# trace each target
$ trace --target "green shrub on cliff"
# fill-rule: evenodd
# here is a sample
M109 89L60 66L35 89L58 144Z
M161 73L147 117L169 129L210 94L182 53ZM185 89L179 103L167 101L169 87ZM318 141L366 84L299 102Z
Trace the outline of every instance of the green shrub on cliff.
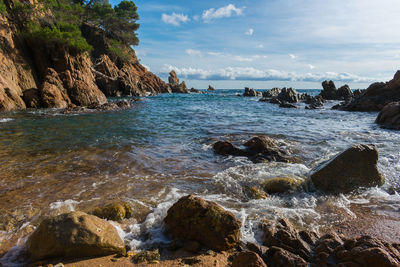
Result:
M3 0L0 0L0 14L5 14L6 10L6 7Z
M29 25L27 33L30 37L42 40L42 41L51 42L57 43L61 45L65 45L77 52L89 51L93 49L82 36L80 30L77 26L73 24L63 23L52 26L43 27L36 23L33 23Z

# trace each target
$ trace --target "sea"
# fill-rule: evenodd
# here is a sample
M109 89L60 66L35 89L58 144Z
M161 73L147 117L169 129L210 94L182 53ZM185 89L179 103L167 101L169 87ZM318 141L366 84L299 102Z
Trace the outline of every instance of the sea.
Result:
M399 239L399 233L390 228L400 221L400 132L381 128L374 123L377 112L347 112L330 109L338 101L327 101L322 109L307 110L304 103L296 109L285 109L273 104L258 101L260 97L240 97L244 90L217 90L200 94L163 94L143 98L133 104L132 109L110 112L93 112L82 114L63 114L58 110L30 110L0 114L0 251L1 263L6 266L19 266L27 261L22 256L26 238L44 217L75 210L90 211L95 207L122 200L131 203L134 209L134 217L119 224L114 223L123 239L134 249L147 249L171 242L164 231L163 220L169 207L184 195L193 194L218 203L242 221L242 240L261 243L258 225L265 220L276 220L282 217L289 219L297 228L324 231L338 228L347 223L361 229L363 224L366 232L375 228L387 239ZM274 195L258 200L249 198L245 188L249 186L259 186L267 179L274 177L295 177L307 179L312 169L353 144L375 144L379 150L378 168L387 180L381 188L362 189L346 194L326 195L311 189L290 194ZM212 144L220 140L227 140L239 145L257 135L267 135L280 141L302 159L300 164L278 163L274 162L254 164L246 158L215 155ZM317 95L320 90L297 90L301 93ZM380 229L381 222L390 222L388 228Z

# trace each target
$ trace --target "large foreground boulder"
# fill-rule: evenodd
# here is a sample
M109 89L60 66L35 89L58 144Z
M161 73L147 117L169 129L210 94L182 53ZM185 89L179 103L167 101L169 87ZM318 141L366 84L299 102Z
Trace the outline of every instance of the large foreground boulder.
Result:
M33 234L29 238L27 242L27 248L30 255L33 260L38 260L55 257L69 258L73 258L95 256L102 256L120 253L125 253L125 248L124 243L118 234L116 229L109 223L95 216L76 211L43 220Z
M224 251L236 246L239 243L241 234L240 235L241 222L235 218L234 214L225 210L217 204L192 195L188 195L177 201L168 211L168 213L164 220L167 231L171 234L173 238L185 241L196 241L204 246L217 251Z
M393 102L386 105L385 106L378 115L375 122L380 125L384 128L399 130L400 130L400 102Z
M378 151L375 145L369 145L357 144L359 145L354 145L345 151L316 168L311 175L311 179L316 188L324 192L333 193L344 193L362 187L367 187L380 186L384 184L384 177L379 172L377 168L378 156Z

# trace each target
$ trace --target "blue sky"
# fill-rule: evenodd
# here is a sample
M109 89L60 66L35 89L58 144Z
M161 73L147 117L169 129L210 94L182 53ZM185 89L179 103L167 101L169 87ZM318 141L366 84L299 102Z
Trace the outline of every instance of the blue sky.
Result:
M165 80L169 71L174 68L180 78L186 80L188 87L205 88L210 84L218 88L242 88L246 86L257 88L266 88L288 86L299 88L320 88L321 80L332 79L339 85L348 84L353 88L363 88L375 81L384 81L390 79L399 67L400 55L400 36L397 32L400 28L400 6L397 0L382 0L378 1L366 0L268 0L238 1L206 0L200 1L138 0L134 3L138 6L141 27L138 32L140 43L135 49L142 63Z

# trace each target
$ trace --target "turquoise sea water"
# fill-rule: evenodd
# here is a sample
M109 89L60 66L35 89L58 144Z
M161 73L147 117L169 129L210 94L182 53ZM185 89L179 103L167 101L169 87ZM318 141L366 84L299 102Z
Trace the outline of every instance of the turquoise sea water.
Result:
M147 98L135 103L131 109L117 112L96 112L87 114L63 115L56 110L31 111L0 114L0 227L0 248L6 250L20 238L19 244L23 245L23 237L27 235L26 227L34 227L43 216L75 209L88 211L94 206L120 199L132 202L138 212L137 217L121 225L121 233L127 242L138 248L167 240L160 230L162 226L161 220L169 206L181 196L190 193L215 201L232 211L243 220L242 234L247 241L257 239L256 225L261 219L285 216L301 227L312 227L317 229L337 222L354 219L360 206L369 211L366 216L380 214L399 221L400 197L395 191L399 188L400 176L400 132L382 129L373 123L378 113L355 113L331 110L334 101L326 103L323 109L305 111L304 104L299 104L299 109L283 109L273 104L258 102L258 98L247 98L235 96L242 90L219 90L203 94L167 94ZM329 197L317 193L303 192L289 196L276 196L263 200L249 200L242 187L249 185L257 185L269 177L290 175L306 178L310 169L354 143L375 143L380 151L379 167L387 181L383 189L370 189L351 194ZM281 163L253 164L244 158L223 157L214 154L211 147L214 142L222 139L242 143L257 134L265 134L281 140L304 160L302 164L285 164ZM16 222L13 229L5 229L4 225L12 219ZM298 90L314 95L318 94L318 90ZM3 259L9 260L15 254L9 253Z

